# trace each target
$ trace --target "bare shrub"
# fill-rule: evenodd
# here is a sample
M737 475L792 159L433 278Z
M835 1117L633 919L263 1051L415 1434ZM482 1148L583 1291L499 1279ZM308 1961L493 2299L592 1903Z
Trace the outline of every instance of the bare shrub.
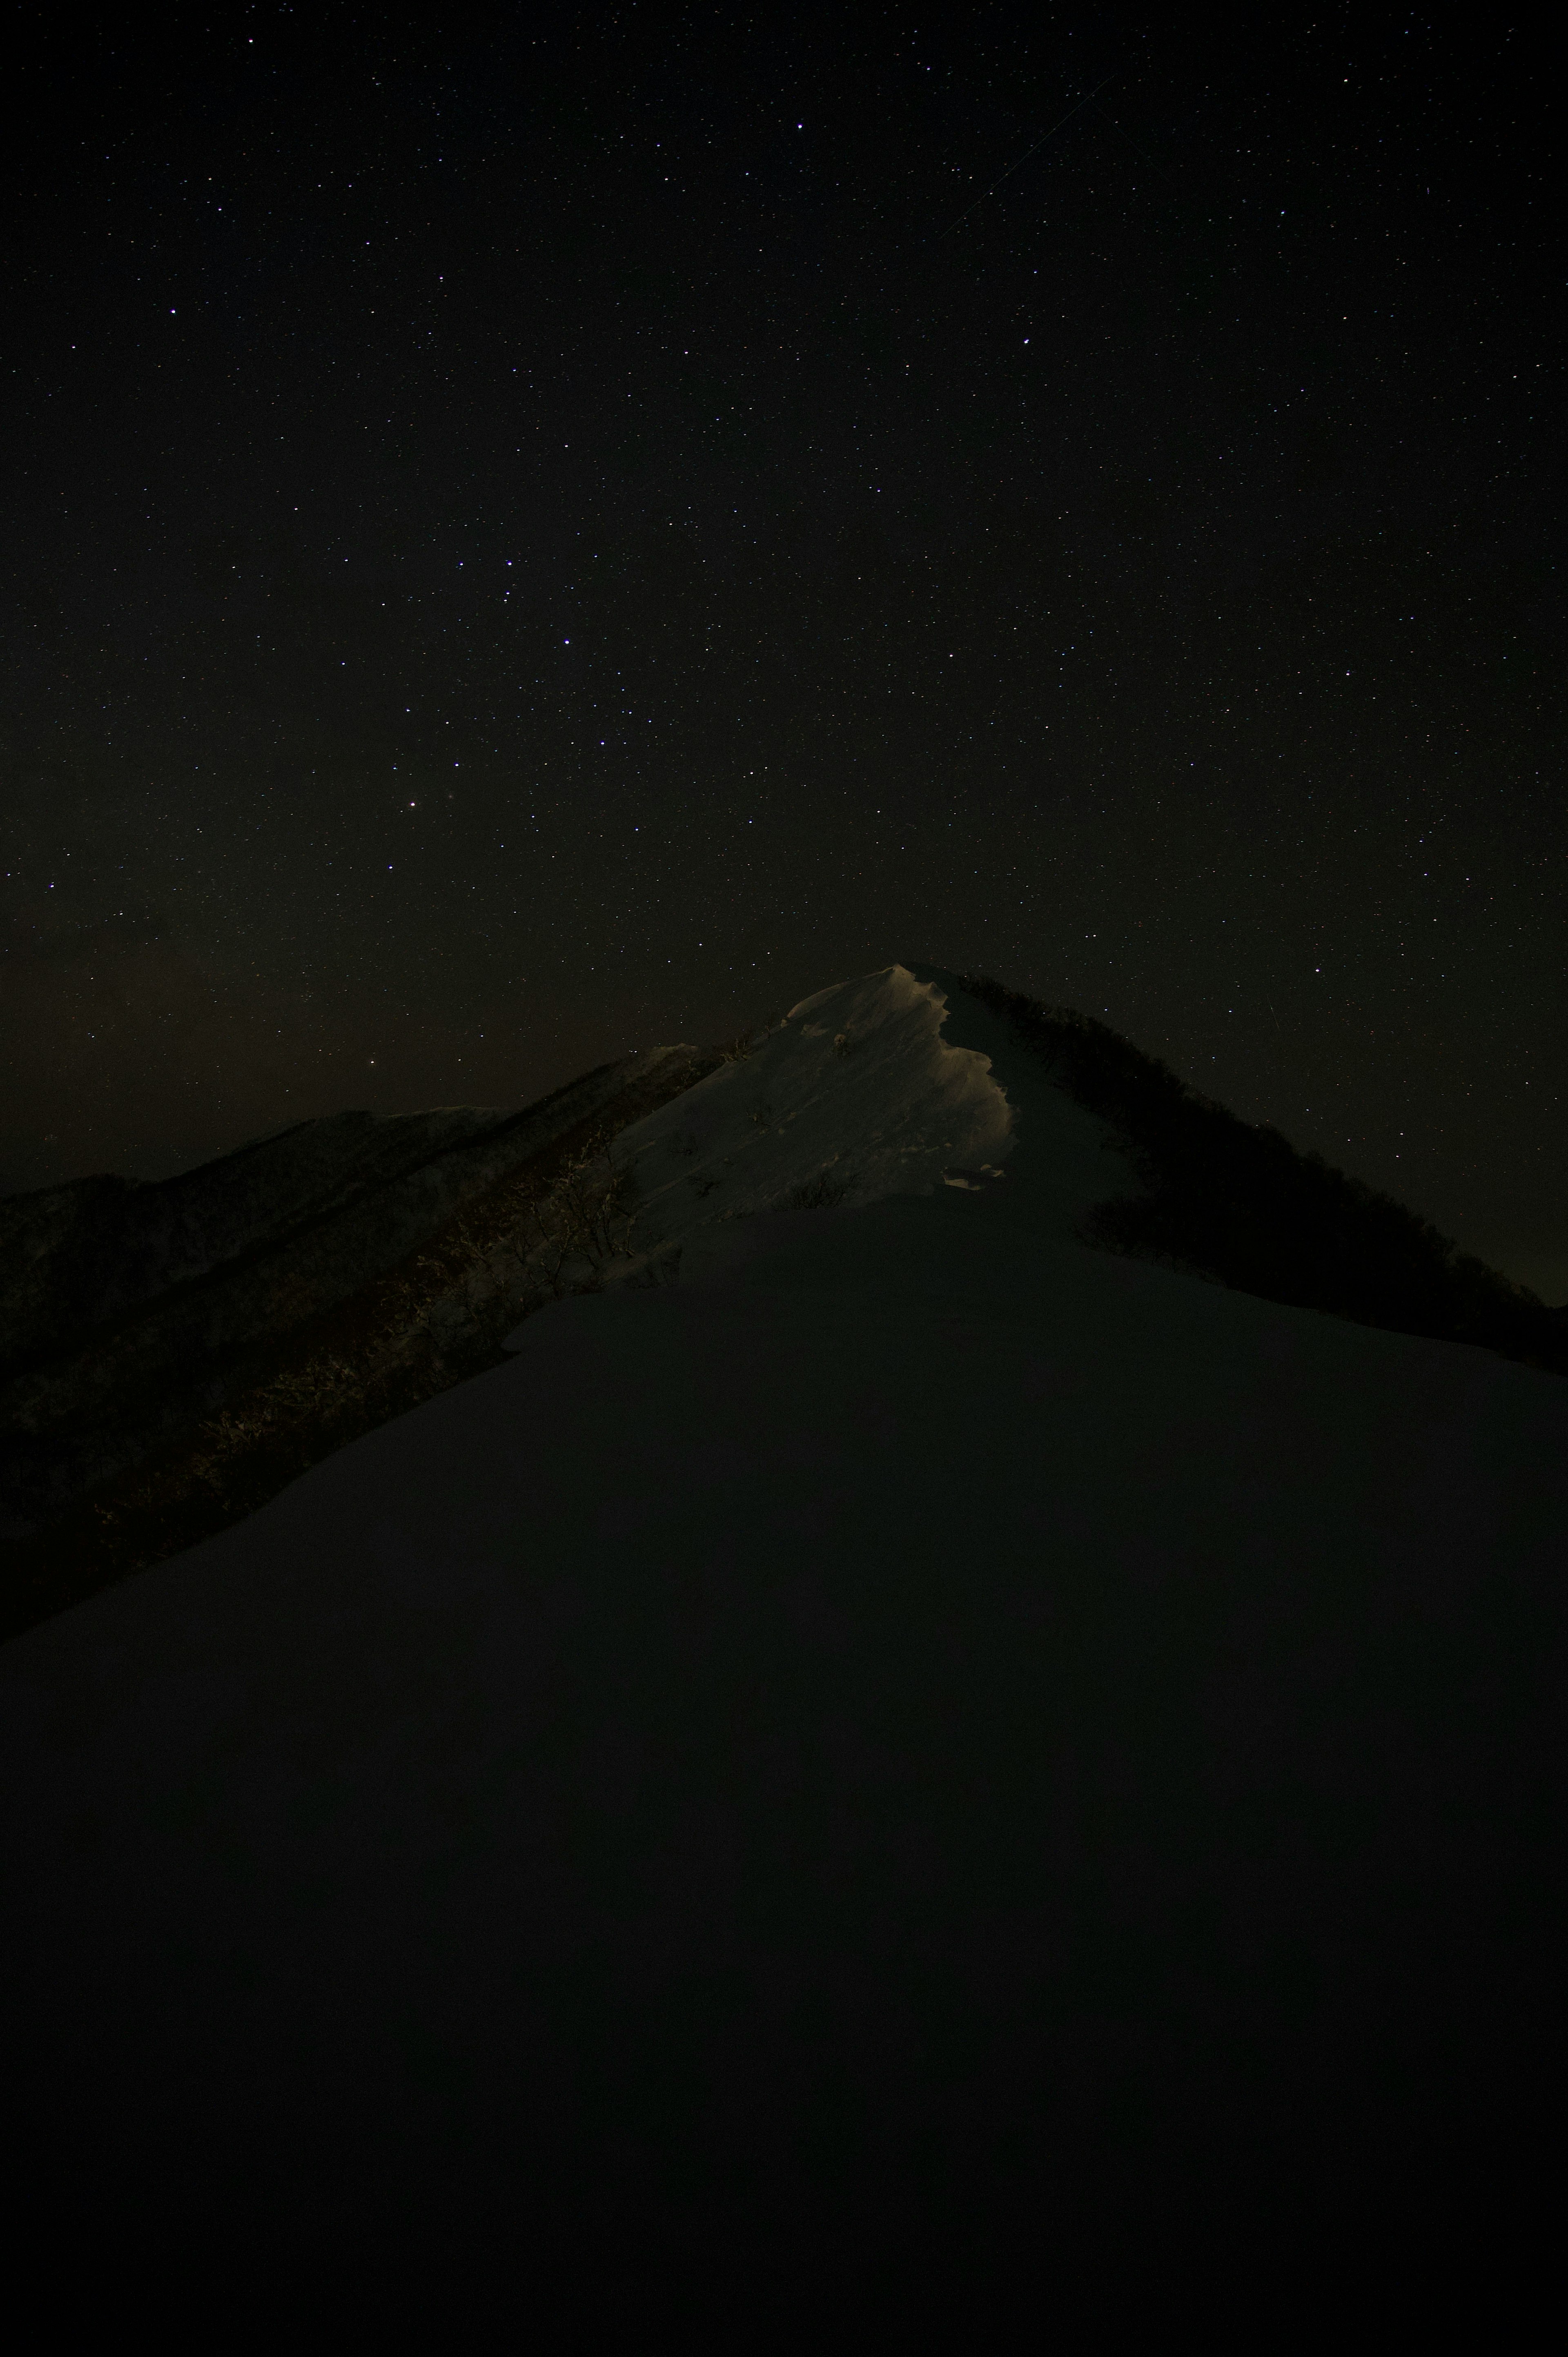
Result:
M751 1056L772 1034L785 1026L788 1018L782 1013L770 1015L730 1040L719 1044L712 1052L726 1062L740 1060Z
M809 1210L835 1207L844 1200L854 1184L853 1174L839 1174L825 1168L812 1179L798 1184L790 1189L787 1199L789 1209Z
M651 1289L677 1282L684 1247L678 1243L664 1253L648 1260L640 1270L626 1279L628 1290Z
M630 1258L640 1191L637 1170L618 1154L613 1135L597 1134L560 1171L549 1193L530 1205L512 1249L522 1264L525 1278L536 1273L553 1295L595 1287L615 1258Z

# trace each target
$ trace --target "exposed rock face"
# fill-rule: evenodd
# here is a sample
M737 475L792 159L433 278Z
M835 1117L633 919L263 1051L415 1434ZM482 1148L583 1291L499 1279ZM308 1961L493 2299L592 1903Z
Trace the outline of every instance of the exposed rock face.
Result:
M257 1380L285 1339L387 1275L467 1206L524 1168L592 1117L642 1110L650 1093L676 1092L703 1068L686 1049L607 1064L518 1114L460 1106L387 1118L354 1111L304 1123L171 1179L150 1184L105 1176L0 1201L0 1534L16 1539Z

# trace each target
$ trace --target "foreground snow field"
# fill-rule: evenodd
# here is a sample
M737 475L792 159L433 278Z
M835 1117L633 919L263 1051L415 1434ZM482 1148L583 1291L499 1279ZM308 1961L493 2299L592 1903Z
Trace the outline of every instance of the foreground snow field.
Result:
M973 2325L1006 2298L1100 2301L1203 2267L1233 2288L1360 2267L1484 2262L1496 2234L1528 2276L1533 2137L1554 2106L1560 2067L1568 1385L1483 1351L1367 1329L1085 1249L1074 1221L1132 1176L949 977L899 968L806 1003L763 1048L623 1135L675 1282L562 1301L519 1328L511 1361L348 1448L239 1527L30 1632L0 1653L12 2140L28 2159L40 2235L122 2270L129 2249L177 2276L231 2248L241 2281L514 2306L568 2297L581 2319L726 2317L739 2343L822 2299L932 2317L959 2291ZM855 1178L841 1209L773 1209L829 1167Z

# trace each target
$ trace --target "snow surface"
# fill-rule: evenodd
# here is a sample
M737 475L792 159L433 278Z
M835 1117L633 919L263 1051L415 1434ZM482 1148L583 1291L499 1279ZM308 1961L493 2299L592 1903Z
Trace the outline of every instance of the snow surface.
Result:
M799 1192L828 1180L834 1198L859 1208L896 1196L929 1195L940 1186L983 1191L1006 1177L1021 1115L1036 1140L1025 1184L1036 1224L1067 1237L1093 1202L1137 1189L1126 1158L1103 1141L1102 1125L1059 1091L1030 1077L1015 1052L1009 1090L993 1073L993 1056L1008 1054L1004 1026L941 969L897 965L808 996L743 1055L616 1138L616 1158L637 1171L639 1205L631 1254L608 1281L636 1281L678 1256L682 1276L736 1265L771 1231L756 1226L757 1214L789 1208ZM950 995L962 996L971 1045L943 1038Z
M356 2304L426 2266L448 2306L477 2284L569 2287L578 2314L745 2313L744 2343L826 2281L934 2313L949 2268L978 2315L1009 2270L1059 2303L1087 2269L1098 2291L1210 2244L1234 2276L1301 2220L1317 2277L1358 2220L1406 2262L1443 2197L1510 2188L1560 2065L1568 1386L1478 1351L1369 1330L1087 1250L1074 1221L1131 1173L983 1007L936 969L897 967L801 1002L778 1034L626 1136L684 1273L670 1286L561 1301L518 1329L512 1359L345 1449L241 1526L28 1633L0 1654L5 2019L26 2030L7 2110L47 2216L85 2213L90 2254L120 2219L141 2252L257 2238L245 2282L321 2267ZM844 1209L779 1208L824 1167L856 1174Z
M719 1212L730 1218L785 1206L791 1189L830 1172L862 1204L902 1193L929 1194L950 1168L1004 1157L1013 1148L1011 1109L984 1054L943 1042L945 994L899 964L884 973L819 993L800 1003L751 1055L732 1062L626 1134L624 1144L639 1162L655 1221L680 1233Z

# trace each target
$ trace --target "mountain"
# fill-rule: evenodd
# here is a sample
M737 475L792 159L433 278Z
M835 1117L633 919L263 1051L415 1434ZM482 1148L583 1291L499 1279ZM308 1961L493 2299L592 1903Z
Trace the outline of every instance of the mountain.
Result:
M1110 1035L929 967L896 967L813 996L630 1118L577 1141L474 1245L462 1297L510 1314L491 1363L339 1447L242 1521L27 1629L0 1654L12 2144L27 2156L29 2230L117 2292L129 2268L217 2270L227 2297L424 2328L570 2315L569 2347L691 2329L782 2349L827 2330L983 2340L1029 2317L1101 2332L1133 2306L1255 2330L1257 2303L1403 2319L1537 2291L1562 2067L1568 1409L1550 1314L1392 1207L1190 1097ZM1490 1346L1370 1322L1367 1283L1431 1323L1469 1319ZM1242 1287L1239 1272L1337 1299L1333 1309Z
M779 1203L806 1185L818 1203L843 1197L853 1162L867 1163L854 1122L876 1099L859 1063L852 1093L811 1064L803 1025L768 1048L768 1025L720 1049L665 1048L606 1065L519 1114L458 1107L390 1119L353 1113L301 1124L161 1184L103 1177L0 1201L0 1540L8 1542L0 1593L0 1634L11 1633L241 1519L332 1451L503 1358L503 1338L519 1314L564 1291L659 1275L659 1254L643 1247L665 1229L665 1249L742 1207L725 1174L701 1162L634 1210L649 1165L610 1167L619 1135L736 1060L752 1073L740 1160L761 1174L746 1204ZM1093 1115L1122 1176L1079 1215L1074 1232L1102 1248L1193 1271L1238 1289L1405 1332L1479 1342L1524 1362L1568 1373L1568 1318L1459 1250L1408 1209L1234 1117L1101 1024L1064 1010L1050 1012L983 980L943 978L1013 1064L1052 1082L1041 1103ZM814 1103L811 1121L754 1125L774 1068ZM585 1253L565 1249L566 1232L607 1189L609 1224ZM867 1168L853 1175L851 1200L865 1204L889 1182Z

